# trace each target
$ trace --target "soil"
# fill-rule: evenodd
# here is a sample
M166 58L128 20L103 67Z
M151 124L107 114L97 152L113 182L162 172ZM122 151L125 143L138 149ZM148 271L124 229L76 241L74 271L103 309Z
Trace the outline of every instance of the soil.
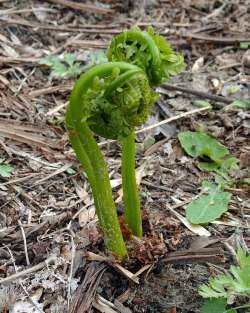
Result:
M248 0L222 1L195 0L183 1L154 0L120 1L105 0L92 2L59 0L37 1L0 1L0 164L9 165L12 171L8 177L0 177L0 312L108 312L185 313L200 312L204 301L198 293L198 287L210 277L226 270L235 260L235 252L238 246L250 247L250 218L249 185L238 182L250 177L250 107L242 108L231 105L232 101L239 98L249 101L250 89L250 4ZM151 25L169 40L175 49L184 55L187 66L183 72L158 90L161 96L153 110L152 116L144 127L156 124L162 120L177 116L175 120L142 132L137 137L138 150L136 167L140 177L140 188L143 213L144 235L142 240L130 239L128 243L130 257L120 264L106 251L95 214L91 191L85 176L69 144L64 122L65 111L75 78L52 76L50 68L41 64L41 60L49 55L61 56L66 52L74 54L83 71L93 58L99 58L113 35L136 24L144 29ZM185 224L185 208L200 191L203 179L214 181L214 174L199 170L197 161L187 156L180 146L177 135L180 131L189 130L194 131L201 128L227 147L232 155L239 159L239 169L234 177L237 183L227 190L233 193L228 212L215 222L204 226L203 233L197 234ZM109 167L113 192L121 219L123 210L121 198L120 161L121 150L117 142L110 143L102 138L98 138ZM193 111L205 101L209 102L213 109ZM232 306L239 306L241 300L237 298ZM210 237L204 237L204 231L209 232Z

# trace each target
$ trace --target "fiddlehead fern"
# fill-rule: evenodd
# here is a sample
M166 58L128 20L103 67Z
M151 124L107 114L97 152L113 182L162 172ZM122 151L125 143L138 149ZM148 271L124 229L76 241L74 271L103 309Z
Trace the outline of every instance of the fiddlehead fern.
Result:
M117 217L116 209L112 197L112 192L106 166L100 150L93 136L92 131L106 138L112 138L122 140L129 137L135 126L141 125L146 119L149 113L151 105L156 100L156 95L150 87L147 77L143 71L136 66L121 62L112 62L100 65L92 68L80 77L76 83L71 95L70 103L67 109L66 118L66 124L68 131L70 140L78 158L87 174L93 193L96 209L100 224L103 230L107 247L117 255L123 257L126 253L126 249L122 237Z
M175 53L169 43L161 36L155 33L153 28L151 27L146 31L141 31L138 27L134 27L132 30L124 32L114 37L113 38L107 53L109 61L122 61L134 64L143 69L147 75L150 83L153 86L158 86L168 79L182 70L184 66L184 61L182 56Z
M113 139L120 139L124 138L133 130L135 126L139 126L143 124L149 115L152 103L157 99L157 95L149 86L148 80L143 71L136 67L123 73L119 72L119 68L113 62L114 72L104 80L100 77L96 77L94 87L88 90L82 98L82 102L86 104L85 111L86 113L88 109L88 116L87 121L90 128L97 134L103 137Z
M173 75L177 74L184 66L184 61L182 56L175 53L169 44L162 36L156 34L151 26L147 31L141 31L138 27L134 27L131 31L124 32L114 37L108 50L107 54L110 61L124 61L139 66L146 74L151 86L158 86L168 79ZM135 157L134 134L133 129L130 134L122 140L122 171L123 193L125 208L125 219L133 234L140 237L142 234L142 230L140 214L140 203L136 185L135 172Z
M80 77L72 92L66 115L66 123L71 143L79 160L86 171L92 190L98 217L105 236L107 247L117 255L121 257L127 254L118 221L107 169L101 152L93 136L93 132L106 138L117 139L122 142L122 180L125 208L125 220L134 235L141 236L142 232L140 205L135 176L135 158L134 127L141 125L146 121L152 104L158 96L149 86L158 86L172 75L177 74L184 66L183 57L176 54L164 38L154 33L152 27L146 32L142 32L138 27L114 37L108 50L108 57L110 62L92 68Z

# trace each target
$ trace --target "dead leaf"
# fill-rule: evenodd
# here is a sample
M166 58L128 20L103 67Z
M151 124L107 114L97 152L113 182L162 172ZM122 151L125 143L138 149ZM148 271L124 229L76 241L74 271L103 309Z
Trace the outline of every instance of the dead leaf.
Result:
M93 206L92 206L87 209L87 208L79 213L78 220L80 227L83 227L95 219L96 215L95 207Z
M201 57L197 59L193 65L191 71L193 73L198 73L200 71L204 64L204 57Z

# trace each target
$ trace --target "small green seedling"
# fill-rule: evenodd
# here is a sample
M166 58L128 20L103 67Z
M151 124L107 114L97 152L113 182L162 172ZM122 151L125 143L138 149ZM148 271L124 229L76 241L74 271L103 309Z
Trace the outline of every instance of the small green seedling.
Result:
M246 297L250 299L250 255L247 254L246 251L241 248L239 248L237 252L238 266L231 266L229 272L225 274L221 274L213 278L210 278L207 284L201 285L198 291L200 295L204 298L208 299L204 306L203 305L202 313L209 313L208 308L213 308L215 313L222 312L237 312L236 309L245 308L250 308L249 304L240 306L236 308L232 309L227 309L225 305L234 303L237 297Z
M13 171L13 167L11 165L7 164L4 163L4 159L0 158L0 176L4 178L9 178L11 175Z
M108 59L106 53L104 51L100 51L94 52L92 50L89 54L90 61L89 66L92 66L108 62Z
M50 55L45 57L41 59L39 63L43 65L45 65L51 68L52 70L51 75L57 77L68 77L66 78L72 77L76 77L80 74L82 70L81 66L79 62L76 62L76 57L74 54L68 53L64 53L61 59L59 56L54 55Z
M239 91L240 93L241 87L240 85L232 85L228 90L228 94L231 95L237 94Z
M245 100L237 99L236 100L232 102L232 106L243 109L246 109L250 107L250 102Z
M201 285L199 289L199 293L202 297L207 298L224 298L228 300L231 304L237 296L243 296L250 297L250 257L241 247L237 253L238 262L238 266L231 266L229 272L226 274L222 274L215 277L209 279L208 284Z
M211 104L207 101L205 100L195 100L194 103L194 105L201 108L204 107L208 107L212 108Z
M240 48L243 49L248 49L250 46L250 42L240 42Z
M236 313L238 312L234 309L229 309L225 299L221 298L218 299L210 299L206 301L202 307L201 312L202 313Z
M116 208L113 199L107 168L100 150L93 136L93 132L105 138L118 140L122 146L122 180L125 220L133 235L142 237L142 226L140 204L135 175L135 127L143 124L147 119L151 111L151 107L158 97L152 87L158 86L171 76L177 74L184 66L183 57L175 53L163 37L155 34L151 27L148 32L135 28L114 37L108 50L107 54L109 62L94 66L81 76L76 83L72 92L66 115L66 124L71 144L88 177L92 190L99 222L104 234L106 245L118 257L124 257L127 253L117 216Z
M228 149L217 141L217 140L202 132L192 132L189 131L185 132L179 133L178 137L182 146L188 155L201 160L198 164L198 167L202 170L216 173L215 180L216 184L210 184L210 185L203 183L202 192L197 199L193 200L187 207L186 211L186 215L189 221L194 224L206 224L215 220L228 210L228 206L231 198L231 193L223 191L224 189L232 184L232 180L230 174L234 171L238 169L238 159L229 155Z

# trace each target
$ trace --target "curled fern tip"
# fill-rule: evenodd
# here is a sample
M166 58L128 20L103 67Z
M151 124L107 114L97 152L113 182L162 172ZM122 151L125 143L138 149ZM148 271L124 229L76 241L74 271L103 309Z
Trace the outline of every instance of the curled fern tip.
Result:
M107 54L109 61L124 61L136 65L145 71L152 86L158 86L168 79L172 76L178 74L185 66L184 59L182 55L175 53L170 44L166 41L164 37L155 33L153 27L149 27L147 31L142 31L137 27L133 27L130 31L126 31L114 37L108 50Z

